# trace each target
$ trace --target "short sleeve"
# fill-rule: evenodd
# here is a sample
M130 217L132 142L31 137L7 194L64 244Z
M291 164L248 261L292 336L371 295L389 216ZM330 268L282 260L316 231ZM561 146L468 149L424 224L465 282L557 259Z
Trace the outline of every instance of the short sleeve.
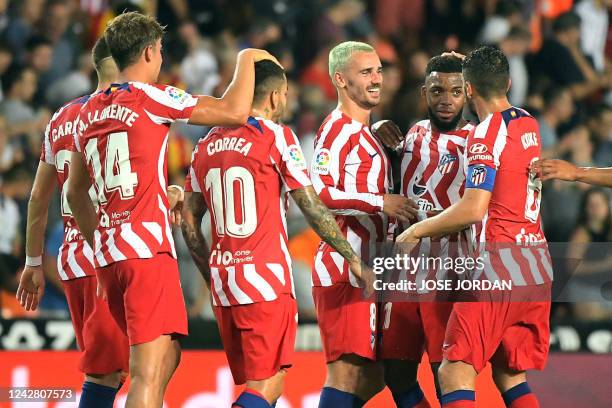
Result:
M199 184L197 175L196 174L195 169L197 165L198 157L198 150L199 144L194 149L192 156L191 164L189 167L185 180L185 184L184 186L185 192L202 192L201 188Z
M49 122L45 130L41 151L40 161L42 161L48 164L55 166L55 158L52 149L50 137L51 135L50 127L51 129L51 122Z
M290 128L286 126L277 125L266 121L266 125L274 132L274 144L271 150L271 158L284 183L285 187L288 191L308 186L312 184L307 171L308 167L298 140L296 136Z
M132 85L137 89L141 90L144 94L143 108L147 113L151 120L159 124L171 123L177 121L187 122L191 116L194 108L198 101L198 97L195 97L183 90L172 86L158 85L154 85L136 82Z
M507 130L501 113L494 113L488 117L473 130L468 137L467 146L467 167L466 188L478 188L492 191L494 186L495 177L500 165L500 157L506 144Z

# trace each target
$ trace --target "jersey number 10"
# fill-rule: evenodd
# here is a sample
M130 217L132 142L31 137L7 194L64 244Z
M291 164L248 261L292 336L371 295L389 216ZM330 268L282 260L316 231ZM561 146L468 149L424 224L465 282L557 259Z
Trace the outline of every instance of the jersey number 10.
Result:
M211 210L214 220L217 236L227 235L238 238L245 238L253 234L257 226L257 214L254 179L249 171L243 167L235 166L227 169L222 175L222 168L212 168L207 172L205 180L206 191L210 193L210 200L212 204ZM238 218L239 213L241 217L240 222ZM238 197L235 195L238 190Z

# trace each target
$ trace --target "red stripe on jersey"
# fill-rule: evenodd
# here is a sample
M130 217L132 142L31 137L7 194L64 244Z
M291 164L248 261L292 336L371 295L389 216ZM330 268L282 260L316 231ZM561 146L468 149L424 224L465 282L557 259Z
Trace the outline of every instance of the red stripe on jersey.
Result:
M500 113L494 113L491 118L485 134L485 140L489 141L493 145L496 138L500 130L501 124L503 119Z

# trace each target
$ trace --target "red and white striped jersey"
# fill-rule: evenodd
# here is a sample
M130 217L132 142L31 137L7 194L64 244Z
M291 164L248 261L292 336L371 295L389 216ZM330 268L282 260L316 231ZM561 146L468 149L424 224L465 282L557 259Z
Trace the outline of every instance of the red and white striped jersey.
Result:
M150 258L159 253L169 253L176 258L176 253L170 227L167 191L167 150L169 127L173 121L187 121L198 99L178 88L135 82L129 82L111 87L91 97L81 110L75 137L76 149L83 154L97 195L99 204L98 225L94 234L94 255L96 266L102 267L124 259Z
M369 127L352 119L336 108L325 120L318 131L315 140L315 149L311 169L311 176L313 185L324 203L335 215L341 230L354 250L362 259L367 260L374 255L377 245L386 242L389 224L388 217L382 212L384 194L390 192L392 185L390 163L382 146L372 134ZM314 286L328 286L338 283L349 283L357 288L358 283L349 271L349 266L345 259L325 242L321 242L315 260L312 277Z
M281 294L293 293L293 282L286 226L287 192L311 185L305 160L298 140L290 128L264 119L251 117L244 126L237 128L214 127L196 146L185 186L185 190L202 193L210 213L212 229L212 241L210 259L213 305L228 306L275 300Z
M75 99L65 105L54 113L46 129L43 141L40 160L56 168L58 185L61 193L61 210L64 227L64 239L59 251L57 262L58 273L61 280L66 280L95 275L93 260L93 251L84 239L74 219L66 198L65 183L68 178L69 165L72 152L75 150L74 145L73 132L78 115L82 106L91 97L87 95ZM92 200L95 200L95 194L92 194Z
M460 129L444 132L433 130L429 120L423 120L418 122L409 130L403 143L401 166L401 193L419 205L418 220L423 220L436 213L449 207L460 199L464 190L466 163L465 149L468 135L474 126L468 123ZM466 231L435 239L423 238L414 252L427 257L440 256L443 260L450 256L460 256L470 250L472 242ZM443 267L436 271L419 270L416 277L418 281L427 277L433 278L432 273L438 279L445 279L446 271ZM402 232L403 228L398 225L397 233Z
M492 279L511 277L517 285L541 284L552 280L552 269L543 231L540 213L540 204L542 183L536 174L529 171L530 165L540 157L541 147L538 122L524 109L512 107L504 111L492 113L480 123L468 137L467 152L468 171L466 181L466 188L475 188L484 189L492 193L488 209L481 226L476 231L479 242L486 243L485 248L495 252L494 257L500 259L503 267L485 268L485 272Z
M463 194L466 168L465 149L469 132L475 127L468 122L462 129L446 132L432 131L430 120L423 120L414 125L409 131L405 139L402 156L401 167L401 191L403 195L411 199L419 205L419 212L425 217L427 212L443 210L459 200Z

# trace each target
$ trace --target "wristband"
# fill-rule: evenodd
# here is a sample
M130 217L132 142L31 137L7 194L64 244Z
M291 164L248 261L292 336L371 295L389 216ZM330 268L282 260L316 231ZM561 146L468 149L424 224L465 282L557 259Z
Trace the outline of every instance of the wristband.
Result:
M25 265L31 267L37 267L42 265L42 255L31 257L26 255Z

